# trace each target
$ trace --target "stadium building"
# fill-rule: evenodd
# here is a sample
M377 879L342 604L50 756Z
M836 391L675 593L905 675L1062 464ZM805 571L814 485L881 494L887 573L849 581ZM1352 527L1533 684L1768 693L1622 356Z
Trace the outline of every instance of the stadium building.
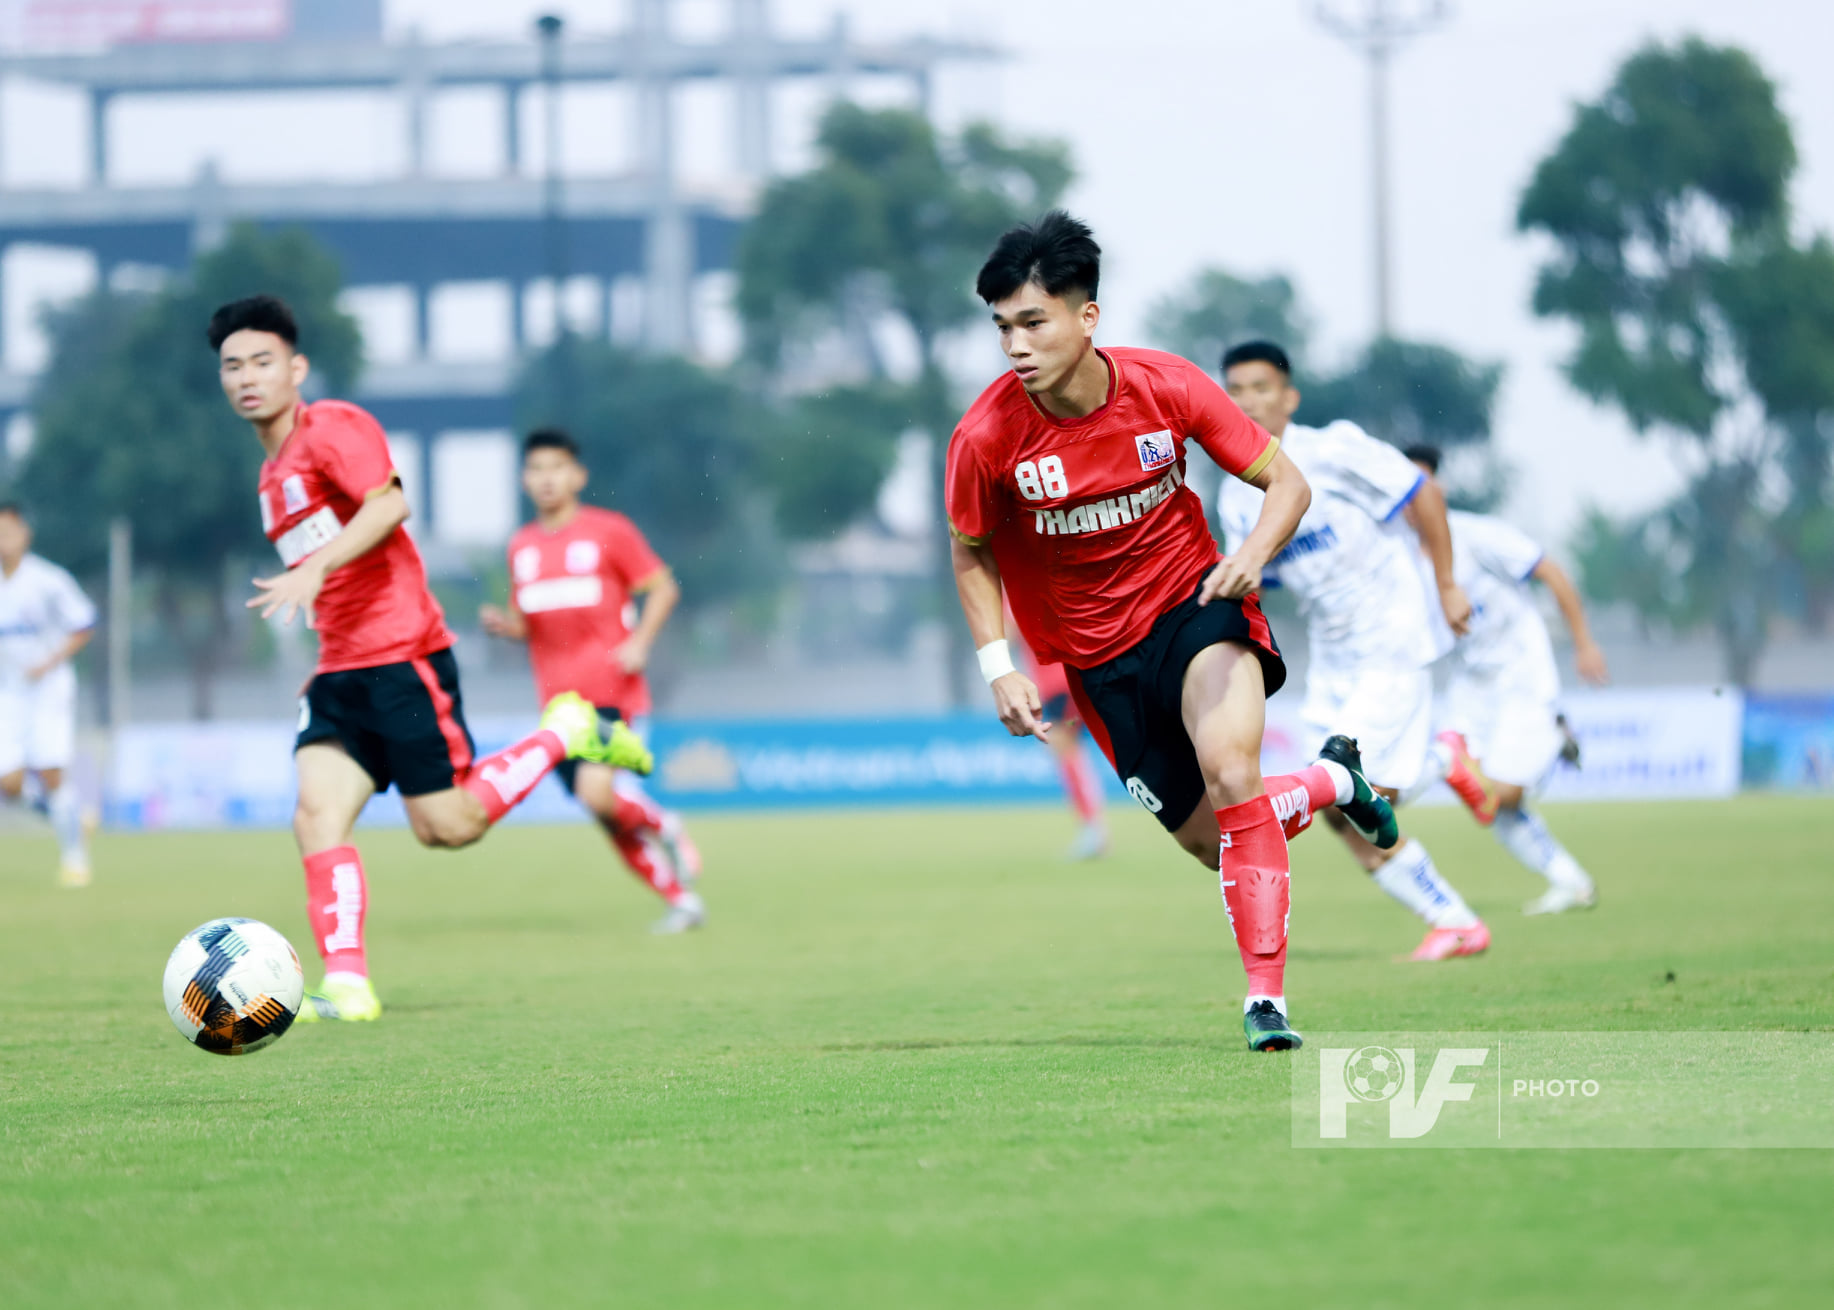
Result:
M380 0L0 0L0 79L57 88L80 99L85 119L85 173L79 185L0 187L0 268L35 248L83 252L96 275L120 286L181 269L238 221L307 230L340 258L351 306L364 320L373 359L354 397L387 425L425 538L434 548L500 544L516 514L509 392L520 356L553 333L557 284L569 325L656 350L717 357L736 236L773 164L779 102L886 85L927 106L934 73L945 61L989 59L994 51L972 43L923 39L878 43L857 40L842 20L814 38L780 35L763 0L721 0L722 27L693 35L678 31L672 0L634 0L624 31L586 34L545 19L524 40L433 43L385 36ZM399 175L366 180L242 180L206 162L187 183L159 185L125 180L116 140L121 117L148 103L217 104L270 96L387 98L400 108ZM608 92L627 131L621 167L589 174L548 167L567 99L602 104ZM495 101L496 173L452 177L435 166L430 136L443 101L484 97ZM714 105L726 149L720 174L688 176L682 167L683 108ZM17 342L0 340L0 415L15 454L30 437L19 423L35 380ZM490 357L441 351L440 322L448 311L499 323ZM405 322L403 350L376 351L375 319Z

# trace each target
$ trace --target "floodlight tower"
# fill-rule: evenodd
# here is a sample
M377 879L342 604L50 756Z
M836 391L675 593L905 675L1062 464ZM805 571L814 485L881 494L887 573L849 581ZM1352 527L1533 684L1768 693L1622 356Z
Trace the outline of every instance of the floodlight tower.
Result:
M1393 335L1391 227L1389 184L1388 75L1390 59L1401 44L1445 24L1451 16L1450 0L1361 0L1360 13L1350 12L1350 6L1337 0L1313 0L1313 19L1365 58L1369 66L1372 208L1376 330L1378 339Z
M565 224L561 152L561 41L565 21L560 15L550 13L539 16L535 24L541 55L541 72L543 84L545 139L544 146L546 169L543 202L545 260L552 285L554 333L557 337L566 333L565 290L570 262Z

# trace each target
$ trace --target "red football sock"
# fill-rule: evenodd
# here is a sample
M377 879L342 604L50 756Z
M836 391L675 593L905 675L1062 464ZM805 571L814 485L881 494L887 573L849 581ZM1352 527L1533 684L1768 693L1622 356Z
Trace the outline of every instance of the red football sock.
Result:
M659 831L665 820L665 814L657 804L646 797L632 796L619 792L616 796L614 813L610 816L613 825L620 831L636 834Z
M1309 827L1317 810L1337 804L1337 785L1327 770L1317 763L1291 774L1268 777L1264 782L1276 816L1281 823L1286 840L1291 840Z
M1076 749L1058 758L1065 788L1075 810L1085 824L1099 822L1101 815L1099 784L1091 768L1087 753L1079 745Z
M363 931L367 905L366 880L359 854L353 846L343 846L304 857L310 930L327 972L347 972L367 976Z
M644 833L601 820L601 825L631 871L671 904L684 891L671 864L660 852L653 841Z
M1290 903L1289 860L1286 839L1270 798L1266 795L1216 812L1221 833L1220 878L1227 911L1248 978L1249 995L1282 997L1287 946L1287 922Z
M485 809L490 823L494 824L524 799L555 766L567 757L566 747L553 731L539 730L516 744L478 761L461 779L460 785L478 799Z

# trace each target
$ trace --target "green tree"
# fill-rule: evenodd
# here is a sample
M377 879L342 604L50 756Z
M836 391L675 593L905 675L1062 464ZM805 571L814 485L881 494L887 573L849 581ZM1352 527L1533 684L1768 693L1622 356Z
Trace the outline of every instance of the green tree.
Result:
M1399 447L1431 443L1453 456L1445 471L1451 499L1461 507L1487 510L1503 498L1506 471L1489 446L1495 397L1503 374L1501 364L1476 362L1442 345L1388 338L1371 343L1344 371L1305 383L1298 418L1311 425L1347 418ZM1478 456L1474 460L1458 460L1461 450Z
M960 413L941 361L946 339L983 312L972 291L977 268L1002 231L1055 205L1073 175L1065 146L1056 143L1008 141L983 124L946 138L920 113L900 109L874 110L839 101L824 114L817 139L818 163L811 171L773 183L740 242L738 306L746 326L748 352L755 363L774 368L789 347L839 335L864 360L868 383L881 398L887 370L873 342L874 323L888 313L907 326L917 346L918 375L897 404L838 400L863 422L848 439L864 449L849 454L849 493L871 503L865 471L889 468L897 436L913 426L932 436L934 479L940 488L946 439ZM801 460L778 466L780 504L799 504L806 494L785 485L800 476L828 478L819 463ZM949 573L939 544L936 603L946 612ZM802 420L811 432L839 411L819 403ZM850 517L827 495L842 488L837 477L821 495L832 518ZM950 682L959 700L967 691L953 659Z
M1586 574L1597 593L1628 600L1645 619L1677 630L1710 625L1720 638L1729 678L1749 683L1775 614L1795 604L1826 618L1830 417L1834 415L1834 253L1823 238L1798 246L1789 229L1788 190L1797 162L1791 129L1761 68L1744 52L1691 39L1673 47L1649 45L1626 61L1600 100L1580 107L1568 132L1537 169L1518 206L1518 227L1550 237L1555 250L1537 278L1535 312L1571 321L1579 335L1566 375L1582 394L1619 409L1639 433L1664 433L1689 476L1685 492L1671 505L1616 526L1594 518L1582 543L1594 552ZM1614 561L1630 571L1619 583L1607 578Z
M685 614L768 588L778 574L780 553L768 521L769 501L755 494L761 435L768 422L731 377L677 357L642 354L596 339L566 335L529 361L517 382L516 413L523 431L550 424L566 428L579 443L592 475L585 499L631 516L681 580Z
M774 494L777 530L788 540L803 541L830 538L858 519L864 507L871 506L897 456L896 438L911 422L905 389L880 383L861 387L839 387L797 399L774 425L775 433L760 457L760 482Z
M47 552L77 561L99 561L105 554L109 520L124 516L133 527L136 568L150 585L163 634L181 649L191 673L193 714L209 717L213 678L233 648L234 610L225 588L244 579L253 560L269 556L254 500L261 448L224 400L205 332L210 313L224 301L259 293L278 294L294 308L318 388L341 392L353 382L362 361L357 323L336 306L342 279L334 259L302 232L267 233L240 225L215 249L200 256L187 276L152 294L121 295L102 288L51 316L52 354L32 401L37 436L20 476L20 492L33 504Z
M1183 290L1160 299L1152 310L1153 340L1162 347L1215 370L1226 348L1249 339L1269 339L1283 346L1292 360L1303 399L1296 419L1313 426L1347 418L1400 447L1425 441L1449 449L1476 449L1479 459L1455 462L1453 498L1467 507L1486 507L1501 498L1503 470L1487 448L1494 402L1502 373L1501 365L1476 362L1444 346L1390 338L1371 343L1341 372L1314 367L1309 357L1310 317L1291 279L1278 273L1250 280L1217 268L1201 270Z
M1276 273L1257 279L1245 279L1218 267L1201 269L1187 286L1156 301L1150 308L1151 338L1163 348L1214 372L1225 350L1245 340L1262 339L1279 343L1296 362L1306 357L1311 324L1290 278Z

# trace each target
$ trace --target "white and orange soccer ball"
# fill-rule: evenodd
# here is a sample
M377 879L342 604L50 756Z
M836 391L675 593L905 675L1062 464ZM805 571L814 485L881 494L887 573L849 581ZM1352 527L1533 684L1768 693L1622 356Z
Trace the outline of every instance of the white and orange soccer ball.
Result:
M223 1056L255 1052L275 1042L292 1025L304 998L304 976L297 954L281 934L262 922L243 918L222 918L206 923L184 936L170 956L164 975L163 991L167 1012L183 1037L200 1048Z

